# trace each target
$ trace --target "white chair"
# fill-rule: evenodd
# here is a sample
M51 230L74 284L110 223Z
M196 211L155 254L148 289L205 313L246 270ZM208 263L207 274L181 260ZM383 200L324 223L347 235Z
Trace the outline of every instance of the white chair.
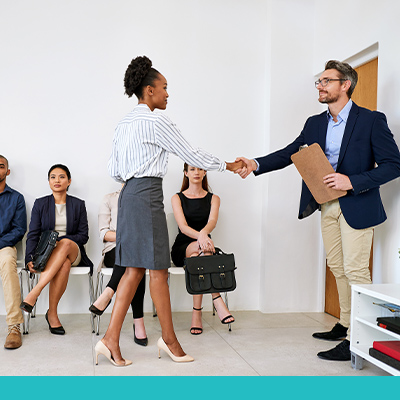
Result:
M169 245L171 249L176 237L178 234L179 230L173 213L169 213L167 216L167 223L169 238ZM171 266L169 269L169 280L171 275L185 275L185 272L183 268L175 266L171 258ZM229 310L228 303L228 295L226 291L224 294L225 300L225 304ZM212 297L211 297L213 316L215 316L215 311L216 311ZM231 331L231 324L228 324L229 331Z
M85 274L88 278L89 290L89 307L94 301L94 294L93 273L93 269L89 267L83 266L77 266L75 267L71 267L70 273L69 276L85 276ZM92 331L93 334L95 331L94 320L94 316L92 313L88 313L90 314L90 319Z

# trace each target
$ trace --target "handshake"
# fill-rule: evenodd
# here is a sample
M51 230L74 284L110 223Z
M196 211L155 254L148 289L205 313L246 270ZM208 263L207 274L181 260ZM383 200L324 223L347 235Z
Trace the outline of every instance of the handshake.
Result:
M250 160L244 157L238 157L235 161L230 163L226 161L226 169L235 173L242 177L244 179L252 172L256 170L258 166L257 165L254 159Z

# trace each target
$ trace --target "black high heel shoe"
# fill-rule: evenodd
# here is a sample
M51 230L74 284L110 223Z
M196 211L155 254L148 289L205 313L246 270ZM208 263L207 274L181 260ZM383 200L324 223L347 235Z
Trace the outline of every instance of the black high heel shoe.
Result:
M197 327L191 327L190 329L190 333L193 335L199 335L203 332L203 328ZM200 308L200 309L193 307L193 310L202 312L203 307ZM199 331L200 332L195 332L195 331Z
M31 305L27 303L24 301L22 301L20 307L20 309L28 313L32 313L32 311L36 304L36 301L34 305Z
M133 324L134 338L134 342L139 345L143 346L147 346L148 344L148 339L147 337L143 339L140 339L136 337L135 332L135 324Z
M100 310L93 304L89 307L89 311L96 315L101 316L110 304L112 300L110 300L106 307L102 310Z
M228 315L221 320L220 320L222 324L231 324L236 321L235 320L234 317L230 314ZM219 295L212 299L213 301L213 303L216 299L221 298L221 295ZM233 318L233 321L226 321L231 318L232 318Z
M48 324L50 332L53 334L60 335L64 335L65 333L65 331L62 325L58 327L51 327L51 326L48 319L48 309L45 315L45 318Z

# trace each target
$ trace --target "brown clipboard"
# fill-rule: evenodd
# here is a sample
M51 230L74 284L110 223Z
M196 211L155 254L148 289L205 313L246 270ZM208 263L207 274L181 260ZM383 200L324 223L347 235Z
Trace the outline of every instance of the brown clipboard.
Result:
M347 191L333 189L328 187L327 185L323 183L323 177L331 173L335 172L318 143L313 143L312 145L303 148L298 152L292 155L291 159L302 177L304 181L317 203L322 204L346 195Z

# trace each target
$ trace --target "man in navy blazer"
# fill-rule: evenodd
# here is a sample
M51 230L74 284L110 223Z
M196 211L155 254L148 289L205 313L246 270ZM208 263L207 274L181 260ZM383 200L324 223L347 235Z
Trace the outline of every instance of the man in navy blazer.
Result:
M325 340L344 340L331 350L318 353L318 357L329 360L350 360L350 332L351 284L360 284L371 283L369 268L369 261L374 227L387 219L379 193L379 186L400 176L400 154L384 114L359 107L350 99L358 79L357 73L349 64L331 60L326 63L325 70L316 83L320 103L328 104L328 111L308 118L300 135L290 144L284 148L266 156L250 160L240 156L236 161L242 160L247 166L236 172L244 179L252 172L257 175L284 168L292 163L290 156L298 151L301 146L318 143L324 151L335 172L324 177L324 183L333 189L347 191L347 195L336 200L320 205L315 200L303 180L298 219L306 218L317 209L321 209L321 228L328 264L336 280L339 295L340 311L340 321L328 332L313 333L313 337Z

